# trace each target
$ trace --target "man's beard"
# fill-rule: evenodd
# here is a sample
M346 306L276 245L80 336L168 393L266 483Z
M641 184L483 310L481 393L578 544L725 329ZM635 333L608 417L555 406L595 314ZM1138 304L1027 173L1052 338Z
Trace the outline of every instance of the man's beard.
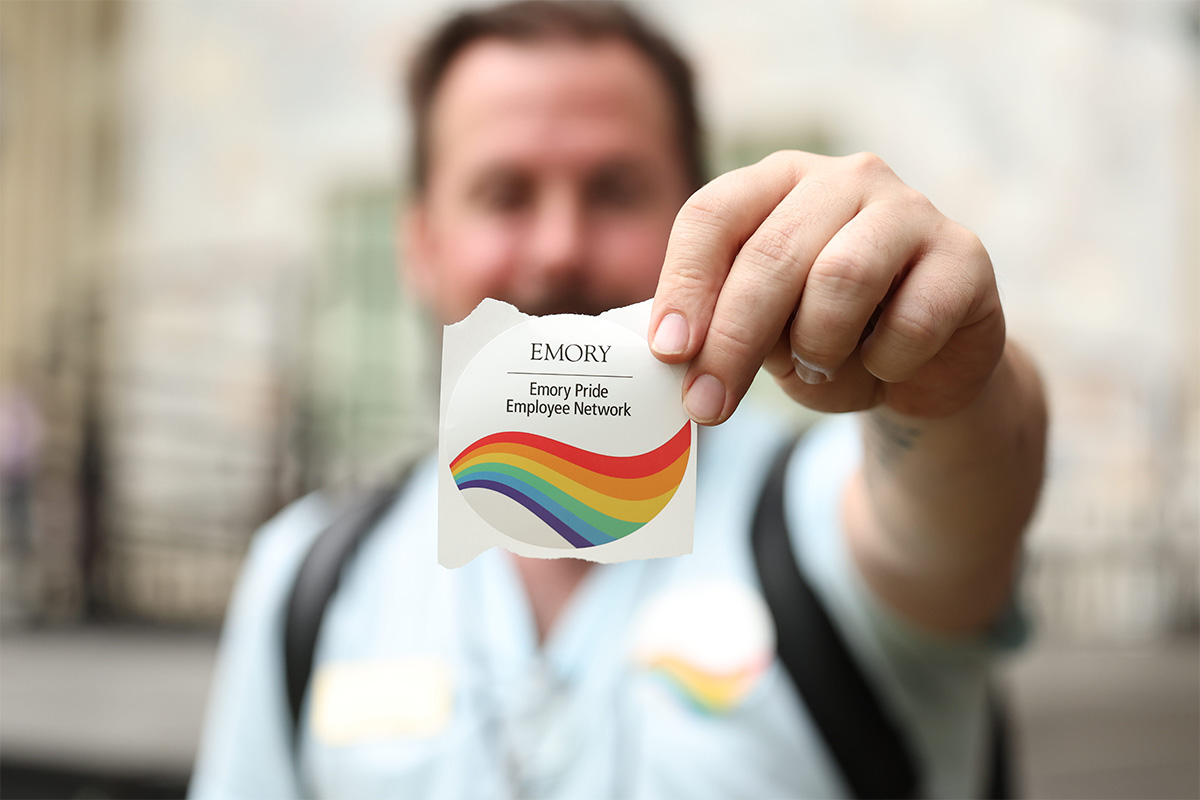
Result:
M509 301L524 313L539 316L554 314L577 314L594 316L613 308L637 302L638 298L627 298L623 300L611 297L601 299L576 281L569 285L557 288L553 293L547 293L537 298L525 298L519 301Z

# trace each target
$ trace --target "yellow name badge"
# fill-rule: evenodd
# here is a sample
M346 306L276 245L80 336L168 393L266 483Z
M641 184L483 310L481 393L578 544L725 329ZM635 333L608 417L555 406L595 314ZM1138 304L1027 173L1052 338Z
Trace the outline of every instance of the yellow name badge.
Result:
M450 721L453 704L453 685L450 668L444 659L434 656L412 656L377 660L332 662L321 666L314 677L310 714L310 725L316 739L326 745L336 747L395 738L422 738L439 734Z

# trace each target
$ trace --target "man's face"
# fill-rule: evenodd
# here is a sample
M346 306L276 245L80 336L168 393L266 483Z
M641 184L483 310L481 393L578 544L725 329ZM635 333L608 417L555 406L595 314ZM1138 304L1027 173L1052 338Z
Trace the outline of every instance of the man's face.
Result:
M677 148L676 124L665 84L644 56L620 40L523 44L488 39L469 46L451 63L434 100L430 123L430 160L425 192L409 218L409 265L419 290L445 323L465 317L485 296L506 300L527 313L595 313L652 296L674 216L690 189L682 157Z

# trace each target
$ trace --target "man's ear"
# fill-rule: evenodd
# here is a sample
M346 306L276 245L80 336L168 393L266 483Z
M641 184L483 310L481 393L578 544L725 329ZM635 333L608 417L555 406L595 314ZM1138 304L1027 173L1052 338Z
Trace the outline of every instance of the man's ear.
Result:
M420 299L428 307L435 307L438 293L438 276L433 255L433 247L428 226L428 220L423 203L418 199L409 202L398 215L397 224L398 252L403 254L400 270L402 280Z

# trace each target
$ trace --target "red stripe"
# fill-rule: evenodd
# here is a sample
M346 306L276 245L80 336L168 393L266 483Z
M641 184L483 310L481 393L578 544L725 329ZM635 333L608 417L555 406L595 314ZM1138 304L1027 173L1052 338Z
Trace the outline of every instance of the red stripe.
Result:
M531 433L511 431L494 434L482 438L465 448L450 464L451 471L476 448L495 443L518 443L537 448L600 474L622 478L638 478L652 475L671 465L691 444L690 421L685 423L671 439L656 449L643 454L630 456L608 456L577 448L552 439Z

